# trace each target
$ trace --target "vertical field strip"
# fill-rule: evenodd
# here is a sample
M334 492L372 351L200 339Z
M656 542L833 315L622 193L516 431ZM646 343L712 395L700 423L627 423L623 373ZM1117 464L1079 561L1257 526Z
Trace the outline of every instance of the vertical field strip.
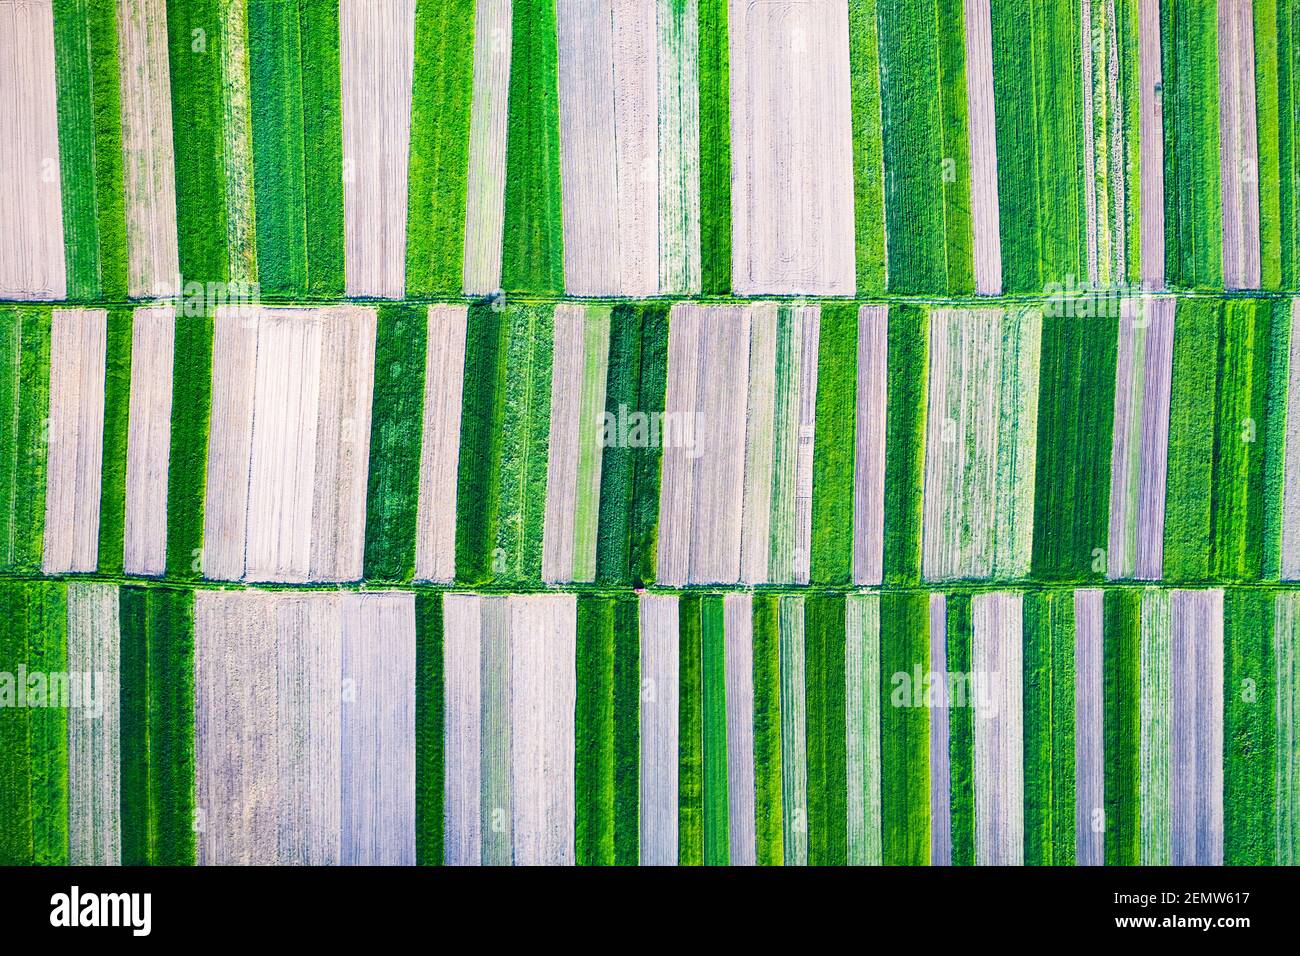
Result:
M1080 589L1073 592L1074 638L1074 787L1075 813L1074 862L1081 866L1099 866L1104 864L1105 756L1103 677L1104 592L1099 589Z
M468 169L467 173L462 282L465 295L490 294L501 287L503 206L506 186L507 123L512 41L511 31L512 0L474 0L473 70L469 112Z
M450 593L444 600L445 667L444 672L445 728L445 862L449 865L479 865L481 860L480 798L481 776L480 756L481 654L482 598L472 594Z
M727 594L723 599L725 652L726 764L728 781L729 861L731 865L751 866L757 864L754 757L754 693L753 596L749 594Z
M72 683L80 684L81 700L67 713L68 795L68 858L72 865L119 865L121 861L120 793L119 778L121 756L118 697L120 632L117 589L114 585L73 583L68 586L67 661L70 694L77 693Z
M100 497L101 501L98 539L99 571L109 573L121 573L125 544L125 520L129 448L130 414L134 322L131 308L123 306L108 310L104 388L104 425ZM168 395L164 404L163 415L170 419L171 368L166 369ZM167 448L165 441L160 454L165 459ZM165 494L165 481L159 494ZM165 531L162 545L165 554Z
M879 865L881 861L881 778L880 739L881 704L880 655L880 598L876 595L849 595L845 604L845 716L847 801L846 862L850 865Z
M456 497L467 328L467 310L464 306L437 305L429 307L426 352L425 382L416 537L415 580L449 583L455 576Z
M1276 778L1274 790L1277 806L1275 861L1277 865L1294 865L1300 857L1300 748L1296 745L1300 734L1300 709L1296 706L1300 688L1297 682L1297 641L1300 636L1300 603L1294 593L1279 592L1276 597L1274 633L1274 645L1276 701L1275 749L1277 755Z
M1139 140L1140 276L1142 287L1159 291L1166 286L1166 256L1165 125L1163 87L1164 68L1160 0L1136 0L1138 11L1139 102L1140 106Z
M971 209L975 292L982 295L1000 295L1002 290L1002 265L998 187L997 131L993 76L993 48L990 6L989 0L964 0L965 44L970 145Z
M779 629L781 686L780 690L783 828L784 861L786 865L809 865L809 821L807 718L805 664L805 599L802 595L781 596L779 606Z
M977 594L971 599L973 644L972 660L975 719L974 778L976 838L976 862L980 865L1022 865L1025 847L1022 682L1022 617L1023 595L1012 593Z
M930 668L930 647L931 597L923 592L884 592L880 599L880 690L881 708L880 731L881 775L881 860L886 865L925 865L931 861L931 837L930 714L921 688L909 687L912 678ZM900 682L899 674L909 675L908 680ZM914 694L922 693L919 706Z
M1171 815L1170 863L1174 865L1222 865L1224 861L1223 748L1224 682L1224 592L1220 590L1174 591L1171 595L1171 688L1170 769Z
M642 594L638 597L639 618L640 668L643 690L640 701L639 836L639 862L643 865L675 865L678 859L679 645L679 610L677 596Z
M880 306L861 306L858 318L856 420L854 473L852 583L859 585L880 585L883 581L885 510L886 438L888 424L888 309Z
M1220 151L1220 172L1222 188L1222 238L1223 282L1226 289L1257 289L1261 286L1260 154L1257 130L1255 40L1253 4L1239 0L1219 0L1217 18Z
M166 570L167 512L157 504L166 498L168 476L174 366L175 314L173 308L137 308L132 318L129 427L125 482L125 542L122 568L129 574L160 575Z

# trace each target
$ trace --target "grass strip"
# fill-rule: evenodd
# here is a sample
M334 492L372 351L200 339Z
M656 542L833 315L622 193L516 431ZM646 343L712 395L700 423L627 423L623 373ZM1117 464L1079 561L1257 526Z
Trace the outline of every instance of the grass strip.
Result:
M1218 288L1223 284L1219 120L1217 0L1180 0L1162 5L1162 94L1164 131L1166 279L1170 287Z
M615 614L616 598L581 593L577 599L575 818L575 859L579 866L610 865L615 861Z
M506 340L507 325L500 312L485 304L470 305L468 317L456 508L456 573L459 581L471 585L484 583L492 577L495 565L505 565L493 560L498 525L502 423L504 415Z
M805 608L805 683L807 714L809 865L847 865L847 791L845 649L845 600L843 595L809 595Z
M1253 4L1254 53L1257 142L1257 167L1259 196L1261 288L1276 289L1282 287L1282 223L1281 172L1279 156L1280 142L1279 133L1281 122L1287 122L1279 116L1279 82L1282 72L1278 59L1279 45L1279 12L1285 19L1288 10L1279 10L1280 3L1265 1Z
M646 318L643 306L632 303L617 303L611 313L608 364L605 398L605 417L601 440L603 445L597 529L595 581L603 585L626 585L632 581L633 571L630 555L637 457L649 451L646 441L635 441L639 438L649 439L648 423L641 425L637 433L638 419L634 417L641 409L640 395L643 333Z
M852 573L854 469L855 452L858 308L854 303L822 306L819 342L813 480L811 560L811 579L820 584L848 584Z
M1105 840L1104 860L1107 865L1138 865L1141 859L1140 705L1141 699L1141 591L1107 590L1103 599L1103 701L1102 705L1104 770Z
M881 709L881 792L882 862L887 865L926 865L930 861L929 713L925 707L914 707L911 700L900 700L894 675L923 673L929 669L929 595L921 592L886 592L881 594L881 700L891 704Z
M1024 864L1029 865L1074 865L1076 845L1074 627L1074 592L1070 590L1027 592L1024 597L1023 668L1024 811Z
M613 677L614 711L614 863L621 866L639 865L640 733L640 714L641 692L639 599L634 595L623 595L615 600L614 625L614 672Z
M377 309L377 329L371 427L364 566L366 579L402 583L411 581L414 573L422 430L427 326L426 311L422 306L382 305Z
M654 582L657 553L661 467L663 452L663 431L661 427L657 440L650 442L636 454L632 478L628 560L631 583L637 587ZM639 408L651 422L665 411L668 352L669 306L665 303L649 303L643 306L640 364L640 379L638 388Z
M703 779L702 792L704 865L725 866L730 862L729 781L727 754L726 652L723 598L717 594L703 597L701 604L701 688Z
M109 309L107 320L107 341L103 444L98 558L100 572L110 574L120 574L123 568L127 454L128 444L133 318L130 308Z
M470 110L473 88L475 16L476 0L423 0L416 4L407 233L406 291L409 297L428 297L438 293L459 294L462 285L469 151Z
M417 591L415 595L416 658L416 863L421 866L442 865L445 859L444 840L445 829L444 812L445 755L444 614L443 594L430 591Z
M728 24L728 0L698 0L699 82L699 145L701 274L702 292L707 295L725 295L731 292L732 237L731 232L731 174Z
M679 601L679 820L678 825L679 865L703 865L705 858L704 809L703 641L702 624L703 599L700 595L684 594Z
M781 693L779 614L779 598L774 594L756 594L753 599L753 632L754 748L756 839L756 859L758 866L782 865L784 861L782 813Z
M493 567L496 582L540 582L548 464L554 334L552 305L510 305L504 313L506 347L502 422L498 442L500 450L500 501Z
M856 257L856 286L859 293L878 294L885 292L887 283L885 228L883 145L882 141L880 56L877 17L877 0L862 0L849 5L850 80L852 107Z
M307 278L306 291L314 296L339 296L343 295L345 274L344 257L343 162L339 11L336 3L320 3L315 0L298 0L303 135Z
M502 285L506 290L556 294L563 290L563 251L558 88L558 44L555 0L513 0L503 230Z
M92 299L100 297L98 225L96 204L95 141L96 129L92 120L93 106L90 37L87 27L87 0L61 0L53 4L53 18L62 214L68 299Z
M1268 428L1264 437L1263 516L1261 578L1276 582L1280 576L1283 486L1285 473L1288 392L1289 388L1292 302L1288 297L1272 302L1271 339L1267 386Z
M975 866L974 733L974 710L970 706L954 707L950 700L949 713L950 824L952 864L968 866ZM951 594L946 597L946 651L948 672L954 674L968 674L972 672L973 636L973 620L970 594Z
M1280 265L1281 283L1284 288L1300 287L1300 62L1300 8L1285 0L1279 0L1277 7L1277 124L1279 183L1278 189ZM1264 4L1256 4L1257 15Z
M1274 650L1275 594L1267 590L1227 589L1225 593L1224 636L1224 752L1223 756L1224 864L1273 866L1276 862L1276 785L1278 756L1276 750L1276 674Z
M1036 445L1036 470L1032 570L1037 579L1080 581L1101 579L1107 571L1104 555L1109 533L1110 473L1118 329L1117 319L1102 317L1083 321L1071 316L1043 318L1038 414L1039 440ZM1100 561L1095 553L1104 549Z
M891 308L888 323L888 366L885 459L885 491L883 559L885 584L889 586L915 585L920 579L928 381L929 318L924 306L905 305Z
M180 270L186 281L221 282L229 280L228 217L224 156L227 145L225 137L222 60L221 0L167 0L168 47L171 87L177 216L178 256Z
M49 308L24 306L0 307L0 570L39 571L42 557L46 487L47 431L50 379L51 313Z
M1080 6L1043 0L1010 0L992 5L993 67L998 163L1000 225L1004 290L1008 293L1040 293L1049 282L1085 281L1088 275L1086 208L1084 192L1083 108Z
M605 410L605 390L609 373L610 311L608 306L586 306L583 327L584 360L578 415L578 451L573 550L574 554L573 579L580 583L594 580L598 535L599 501L603 448L599 440L602 434L601 419Z
M173 380L173 398L170 427L170 457L167 499L167 572L170 577L194 581L201 577L208 434L210 420L213 344L213 325L211 317L178 316L175 325Z
M120 662L122 863L126 865L194 865L196 858L196 833L202 819L195 814L194 691L194 592L177 588L123 586L120 591L121 658Z

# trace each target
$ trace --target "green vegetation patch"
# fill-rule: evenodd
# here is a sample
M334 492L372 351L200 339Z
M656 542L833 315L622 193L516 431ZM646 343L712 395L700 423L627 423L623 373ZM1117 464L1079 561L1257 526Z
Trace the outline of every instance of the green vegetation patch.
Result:
M210 419L213 347L213 323L209 316L194 317L177 315L175 327L173 377L173 397L170 428L170 457L167 499L167 572L170 577L196 581L201 575L201 553L203 540L208 440Z
M1074 865L1076 842L1075 756L1074 595L1073 590L1027 592L1024 597L1023 628L1024 853L1025 865Z
M974 753L974 710L970 707L949 707L950 834L951 838L951 861L954 865L975 866ZM972 672L973 636L973 621L970 594L951 594L946 599L946 629L945 636L948 673L967 674Z
M858 308L855 304L823 305L820 325L814 454L811 547L811 580L820 584L848 584L852 578L854 470L855 455Z
M889 592L881 594L881 796L882 862L887 865L928 865L930 856L929 711L924 707L909 706L914 702L898 689L892 676L929 671L929 594L922 592Z
M501 312L484 303L469 307L465 360L456 509L456 576L460 582L473 585L486 582L493 574L500 496L500 463L505 394L506 325Z
M885 291L887 278L885 232L884 177L881 105L880 55L877 22L877 0L864 0L849 5L850 78L852 109L856 251L856 285L859 293L880 294Z
M730 859L729 779L727 753L726 652L723 597L715 595L703 597L701 605L703 771L703 816L704 864L711 866L727 865Z
M104 425L98 554L99 568L103 573L120 574L123 568L126 479L132 351L133 317L130 309L118 308L109 310L107 318L107 343L104 403Z
M725 295L731 292L732 239L731 204L731 169L728 24L728 0L698 0L699 84L699 145L701 274L703 294Z
M782 806L781 698L779 599L775 594L755 594L753 601L753 626L754 748L756 838L756 858L758 865L782 865L784 861Z
M928 380L929 318L924 306L892 306L888 321L888 349L883 566L885 584L892 586L914 585L920 581Z
M845 600L843 595L808 595L805 607L805 687L807 714L807 748L809 865L847 865L847 791L845 645Z
M445 858L444 842L445 724L444 610L443 595L438 592L418 591L415 596L416 649L416 865L442 865Z
M701 865L705 862L704 799L703 646L702 619L703 597L687 594L679 599L679 759L678 792L679 805L678 836L680 865Z
M1137 865L1141 860L1141 794L1140 771L1141 721L1141 591L1113 589L1106 591L1103 600L1103 645L1102 652L1103 686L1102 716L1103 726L1105 833L1104 861L1108 865Z
M39 571L42 557L46 490L47 430L50 378L51 311L46 307L0 306L0 570Z
M1274 647L1275 593L1265 590L1227 589L1225 593L1224 624L1224 747L1223 762L1224 862L1229 865L1272 865L1276 863L1276 787L1278 766L1276 709L1277 699Z

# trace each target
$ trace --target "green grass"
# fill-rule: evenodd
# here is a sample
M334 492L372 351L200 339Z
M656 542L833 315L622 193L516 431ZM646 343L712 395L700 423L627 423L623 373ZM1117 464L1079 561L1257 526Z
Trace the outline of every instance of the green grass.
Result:
M974 758L974 711L969 706L949 708L950 826L952 865L975 866ZM947 668L949 673L967 674L972 672L973 628L970 594L950 594L946 600L946 646Z
M703 827L704 865L725 866L730 861L726 681L726 648L723 597L715 595L703 597L701 606L702 694L701 702L703 738Z
M226 147L223 98L221 0L167 0L168 45L172 103L179 266L185 281L224 282L229 278L229 266L225 169L223 159Z
M1044 317L1041 349L1032 570L1038 579L1080 581L1103 578L1106 561L1096 562L1093 550L1108 546L1112 439L1118 327L1117 319L1102 317L1085 319L1066 317Z
M1103 728L1105 831L1104 861L1108 865L1136 865L1141 861L1140 792L1140 649L1141 592L1130 590L1107 590L1103 599L1103 695L1102 716Z
M475 0L425 0L416 4L414 81L412 94L406 280L407 296L420 297L443 293L459 294L462 284L474 49Z
M704 803L704 764L702 602L701 596L688 594L679 599L679 765L678 788L679 810L678 831L679 865L702 865L705 860Z
M575 852L578 865L636 865L639 857L639 682L638 601L632 594L613 597L583 594L578 597L575 797Z
M209 422L210 423L213 345L213 325L211 317L188 317L177 315L175 326L172 409L170 427L170 458L167 499L167 575L173 579L198 580L201 575Z
M1260 229L1261 288L1276 289L1282 286L1282 212L1279 125L1291 117L1280 118L1279 109L1279 4L1265 0L1254 4L1254 45Z
M340 296L344 289L344 237L342 123L339 19L338 4L299 0L300 62L301 62L307 279L307 292L320 296Z
M1042 291L1046 283L1065 282L1068 275L1082 282L1088 275L1083 157L1081 31L1079 6L1043 0L1010 0L992 5L993 67L998 163L1000 225L1004 290L1009 293Z
M128 440L133 318L130 309L110 309L107 320L107 347L104 404L104 427L98 556L99 568L104 573L121 573L123 567L127 448Z
M729 294L731 288L732 243L731 228L731 172L728 25L728 0L698 0L699 80L699 144L701 276L703 294Z
M1276 781L1278 755L1276 751L1276 670L1274 656L1274 593L1262 590L1227 589L1225 593L1224 628L1224 749L1223 760L1224 862L1229 865L1272 865L1276 863Z
M632 446L630 438L630 416L640 410L641 356L646 314L642 306L631 303L620 303L612 306L605 408L607 424L629 420L629 438L625 440L610 428L604 433L597 528L595 580L602 584L626 585L634 578L630 555L632 511L634 502L636 465L638 457L648 454L651 449Z
M885 493L883 563L885 584L892 586L918 584L920 577L927 403L929 322L924 306L891 306L888 323L888 366L885 458Z
M1264 571L1266 489L1278 481L1280 436L1274 433L1284 428L1285 411L1277 367L1286 365L1285 339L1273 329L1275 321L1290 322L1285 314L1277 315L1271 303L1255 300L1188 300L1179 302L1175 331L1165 536L1165 577L1172 581L1241 581L1258 579Z
M887 282L885 228L883 149L881 119L880 56L877 17L877 0L864 0L849 5L850 52L854 173L854 194L856 249L856 285L859 293L878 294L885 292Z
M503 419L497 443L500 450L500 497L493 571L496 582L540 582L547 482L554 334L552 305L510 306L504 312L506 344Z
M40 569L43 546L47 453L46 426L49 400L51 313L48 308L21 306L0 307L0 570L34 570Z
M904 294L952 294L973 291L973 236L970 213L970 180L963 5L957 0L877 0L878 44L880 53L885 205L889 291Z
M807 744L809 865L847 865L847 786L845 652L845 600L843 595L808 595L805 608L805 686L807 713Z
M1217 288L1223 283L1219 123L1219 93L1216 0L1175 0L1162 4L1162 65L1164 138L1166 279L1170 287Z
M1294 288L1300 285L1300 69L1297 65L1297 58L1300 54L1300 9L1285 0L1279 0L1277 7L1277 123L1279 182L1278 194L1279 222L1278 235L1282 287Z
M892 706L894 674L929 670L929 594L919 592L887 592L881 594L881 792L882 862L887 865L928 865L930 845L929 712L924 708Z
M517 0L513 3L503 233L502 285L506 290L556 294L563 290L563 244L560 163L557 30L555 0Z
M1271 355L1267 386L1267 405L1269 409L1269 425L1264 441L1263 515L1261 576L1267 580L1279 580L1280 571L1282 508L1289 380L1290 369L1291 299L1283 299L1272 302Z
M753 604L754 770L755 776L756 858L758 865L781 865L784 861L782 810L781 694L779 617L779 598L773 594L755 594Z
M416 649L416 865L442 865L444 861L445 705L444 674L444 637L443 594L422 591L415 594Z
M642 585L654 582L657 551L662 444L658 443L636 455L631 500L629 540L629 563L633 584ZM669 307L661 302L644 306L640 366L639 399L641 410L648 415L663 412L665 406L668 352Z
M456 577L463 584L482 584L494 575L494 566L505 564L495 560L500 494L501 425L504 415L506 340L507 325L500 313L485 305L474 305L469 309L465 360L456 510Z
M1024 597L1023 670L1024 810L1024 863L1028 865L1073 865L1075 861L1076 819L1075 781L1074 594L1073 590L1027 592Z
M811 580L820 584L848 584L852 578L854 470L855 450L858 307L852 304L828 305L822 307L819 343L814 455L811 545Z
M364 569L366 579L409 583L414 573L423 415L427 329L426 309L419 306L384 305L378 308L374 387L372 407Z
M121 848L123 865L187 865L196 862L195 771L194 594L190 590L125 586L120 591L121 660L120 665L121 751Z
M0 629L0 673L13 676L15 683L0 688L0 787L0 866L63 865L68 864L68 711L58 707L19 706L5 695L18 692L16 681L20 667L29 672L61 672L66 670L67 586L57 582L35 581L31 582L0 582L0 617L7 625Z

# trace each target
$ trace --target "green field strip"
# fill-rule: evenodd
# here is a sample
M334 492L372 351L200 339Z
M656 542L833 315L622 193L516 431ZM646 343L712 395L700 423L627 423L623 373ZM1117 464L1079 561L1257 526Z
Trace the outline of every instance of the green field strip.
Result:
M1276 314L1270 304L1247 300L1228 300L1219 305L1206 300L1185 300L1179 304L1174 344L1165 540L1165 577L1171 581L1242 581L1258 579L1264 571L1266 490L1270 483L1275 487L1281 463L1275 431L1284 429L1285 403L1275 366L1288 364L1283 335L1274 332L1275 321L1289 326L1289 316Z
M782 820L783 865L807 865L809 849L808 818L806 706L805 683L805 599L803 595L780 596L778 607L779 630L782 799L784 810Z
M1139 283L1141 276L1141 196L1139 6L1140 0L1114 0L1114 45L1118 69L1119 102L1111 104L1114 111L1109 122L1120 125L1122 141L1123 195L1116 198L1124 207L1125 274L1112 276L1114 282Z
M1096 281L1100 287L1114 287L1125 280L1124 269L1127 263L1127 239L1130 222L1125 187L1126 135L1123 92L1119 72L1129 66L1119 61L1123 24L1115 22L1116 11L1122 16L1122 7L1103 2L1091 5L1091 22L1083 25L1089 40L1080 51L1081 63L1088 71L1083 76L1081 116L1084 126L1084 146L1091 145L1091 152L1085 151L1085 164L1091 162L1091 169L1082 170L1093 182L1093 197L1089 215L1095 215L1095 240L1089 240L1089 268L1090 272L1095 241ZM1089 203L1087 184L1084 180L1084 202ZM1112 76L1110 65L1113 60L1117 72ZM1092 143L1088 142L1090 121Z
M1162 4L1162 94L1164 133L1166 280L1171 287L1216 288L1223 284L1217 4L1216 0L1179 0Z
M476 0L420 0L415 9L415 53L412 100L406 264L406 288L409 295L458 294L462 286L469 152L470 110L473 88Z
M1279 81L1282 73L1279 62L1279 12L1283 18L1289 16L1289 9L1280 11L1281 4L1275 0L1253 3L1255 85L1259 203L1261 288L1276 289L1282 286L1282 216L1280 146L1280 125L1294 119L1290 115L1279 115Z
M616 600L614 623L614 666L613 683L614 705L614 863L623 866L637 865L640 858L639 806L640 802L640 712L641 692L639 599L634 595L622 595Z
M818 345L815 440L814 445L811 547L811 580L818 583L847 584L852 578L854 471L855 454L858 309L852 305L827 305L822 307Z
M1013 292L1041 291L1047 283L1065 282L1070 275L1083 282L1088 276L1086 210L1084 196L1081 39L1080 6L1043 0L1011 0L992 5L994 99L996 109L1000 224L1004 289Z
M915 585L920 579L929 356L929 316L924 308L917 306L891 307L888 323L888 367L885 460L885 490L883 564L885 585L891 587Z
M196 858L196 834L202 820L195 805L195 757L194 592L171 588L142 588L127 586L120 590L121 660L120 664L121 752L121 848L123 865L192 865Z
M627 585L635 578L630 556L632 512L634 502L637 459L650 451L645 442L637 442L638 435L648 441L648 423L635 432L638 422L633 416L641 409L640 389L642 368L642 352L646 315L644 307L629 303L614 306L611 313L607 379L605 391L605 417L601 433L602 453L596 550L595 580L602 585Z
M421 591L415 594L416 658L415 716L416 798L416 865L442 865L445 858L445 704L445 670L444 603L442 594Z
M468 318L457 489L456 574L458 581L467 584L482 584L493 576L499 509L501 423L504 415L506 340L507 324L500 313L485 305L470 306Z
M896 674L925 673L929 668L929 629L930 601L928 593L882 593L880 614L881 640L881 804L882 860L885 865L928 865L930 849L929 711L924 706L899 706Z
M699 76L699 146L701 274L702 292L707 295L728 294L731 289L732 252L730 106L728 27L728 0L698 0Z
M702 865L705 860L705 828L703 688L703 597L686 593L679 601L679 696L678 841L680 865Z
M0 629L0 710L0 866L61 865L68 864L68 710L47 704L46 684L32 681L36 674L63 673L66 669L67 609L65 584L44 581L16 582L0 582L0 617L7 625Z
M1277 862L1275 782L1277 774L1276 729L1277 679L1274 650L1275 595L1268 591L1225 590L1224 635L1224 752L1223 757L1224 863L1228 865L1272 865Z
M258 276L255 213L254 176L252 145L251 65L248 24L248 8L250 0L224 0L220 6L223 127L224 143L223 167L226 187L228 268L229 278L234 282L256 283Z
M385 305L378 307L366 515L364 574L368 580L409 582L414 576L420 464L422 441L427 315L423 308L397 305Z
M877 0L858 0L849 4L850 81L852 108L856 258L856 287L859 292L882 294L887 286L887 265L885 225L883 142L879 39L877 16Z
M778 306L774 365L773 432L770 529L771 541L768 576L774 582L793 583L796 559L795 550L795 509L800 407L799 402L802 350L793 307Z
M563 251L558 88L558 44L555 0L515 0L512 7L511 47L503 231L502 287L510 291L557 292L563 289Z
M975 865L974 710L970 707L956 707L949 701L949 762L951 861L953 865L970 866ZM946 652L948 673L966 674L972 671L973 635L973 621L970 596L950 594L946 596Z
M1118 323L1112 316L1083 319L1064 316L1043 318L1036 454L1032 572L1036 579L1082 581L1103 579L1106 571L1104 551L1108 543L1113 425ZM1095 550L1104 549L1099 562Z
M1170 591L1147 589L1135 596L1140 605L1140 643L1138 658L1140 665L1138 771L1139 779L1140 847L1138 861L1144 865L1169 865L1171 857L1172 778L1172 628Z
M726 866L730 861L729 782L727 751L726 652L723 598L717 594L703 597L701 604L702 697L701 706L703 749L703 864L711 866Z
M1287 413L1289 394L1292 302L1289 298L1270 303L1273 312L1270 335L1271 339L1266 402L1269 412L1268 432L1263 438L1264 448L1262 556L1259 576L1268 581L1276 581L1280 578L1283 487L1285 476Z
M1105 830L1105 864L1110 865L1137 865L1141 858L1141 800L1139 763L1141 686L1140 682L1141 616L1142 595L1139 590L1106 590L1103 600L1103 702Z
M634 466L629 538L629 566L633 583L639 586L654 582L657 555L660 487L663 446L661 429L660 439L638 453ZM651 417L664 411L666 399L668 349L669 305L662 303L644 304L640 368L639 394L640 410Z
M222 282L230 279L225 154L222 10L221 0L166 0L174 144L179 268L185 281Z
M46 489L47 423L50 383L51 311L46 307L0 307L0 570L39 572L42 555Z
M104 429L101 483L98 557L100 570L111 574L123 573L124 533L132 346L133 318L130 309L116 308L108 311L107 322L106 377L104 395Z
M1003 579L1019 579L1027 576L1031 569L1036 480L1035 461L1038 442L1038 421L1042 320L1040 311L1032 308L1010 308L1001 324L1001 336L997 436L994 483L998 499L994 514L992 567L993 577Z
M784 860L782 813L781 690L781 670L778 596L769 594L755 594L753 601L753 629L754 747L756 837L756 861L759 866L782 865Z
M1074 865L1076 848L1074 626L1074 591L1064 590L1024 596L1023 705L1024 771L1024 865Z
M307 276L306 289L311 295L338 296L343 295L345 274L344 259L343 164L339 10L337 4L298 0L299 16L303 149Z
M845 600L843 596L809 595L805 605L805 683L807 715L807 745L809 865L847 865L847 792L845 646Z
M1279 0L1277 12L1277 105L1279 240L1281 283L1282 288L1294 288L1300 284L1300 65L1296 62L1300 54L1300 9L1284 0Z
M966 292L973 289L973 236L971 223L964 14L963 5L955 0L877 0L877 14L880 61L888 289L897 294L936 294Z
M610 308L603 306L587 306L583 331L583 374L579 410L576 497L576 513L574 522L573 577L574 581L591 581L595 578L603 449L601 421L606 405L605 393L609 368L610 326Z
M492 569L495 583L541 580L543 530L546 498L552 389L552 365L554 338L553 310L546 306L509 306L503 315L506 341L503 409L498 444L500 451L500 498Z
M1274 635L1276 714L1274 741L1277 770L1273 792L1275 796L1276 818L1276 863L1280 865L1295 865L1300 859L1300 707L1296 706L1300 693L1300 681L1296 666L1300 626L1300 604L1295 593L1278 592L1276 596Z
M210 317L191 317L178 315L176 319L173 373L173 398L170 425L170 456L167 499L167 576L179 580L198 580L201 576L201 554L203 543L208 435L210 419L213 347L213 323Z

